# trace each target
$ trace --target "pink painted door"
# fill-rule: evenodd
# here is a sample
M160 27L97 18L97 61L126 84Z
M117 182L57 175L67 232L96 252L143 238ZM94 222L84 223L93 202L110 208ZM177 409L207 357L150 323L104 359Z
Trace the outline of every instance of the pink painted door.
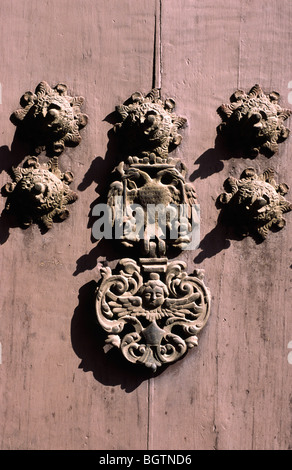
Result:
M217 225L218 211L215 202L228 175L239 176L245 167L253 166L258 172L273 166L279 180L292 186L291 137L281 144L279 153L269 159L263 156L252 159L226 158L215 150L216 128L221 121L215 110L238 88L247 91L257 82L268 92L275 90L280 93L283 107L290 107L292 75L290 64L292 7L291 0L216 0L136 0L62 1L2 0L0 5L1 63L1 145L0 149L1 187L10 180L9 169L22 163L26 150L14 140L15 128L8 117L18 107L21 95L45 79L52 87L60 82L66 83L72 96L82 95L85 99L82 110L89 116L88 125L81 131L82 141L78 147L66 149L60 160L62 169L72 171L75 177L72 187L80 196L70 209L70 217L42 235L35 224L26 230L8 226L5 216L0 219L1 239L0 416L1 449L128 450L291 449L292 389L291 239L292 215L287 213L285 228L258 245L249 237L241 241L226 238L224 230ZM93 295L101 261L107 260L112 267L120 257L119 249L110 243L97 244L91 235L91 209L105 191L116 153L110 138L112 126L107 117L135 91L149 92L153 85L160 86L162 96L175 98L177 114L187 118L189 124L182 132L183 140L175 155L186 164L199 198L201 217L201 245L197 250L184 252L179 258L187 262L189 273L197 267L205 270L205 281L212 294L211 316L199 339L199 345L184 358L154 377L140 373L113 351L104 351L103 339L94 322ZM2 212L6 199L2 197L0 201Z

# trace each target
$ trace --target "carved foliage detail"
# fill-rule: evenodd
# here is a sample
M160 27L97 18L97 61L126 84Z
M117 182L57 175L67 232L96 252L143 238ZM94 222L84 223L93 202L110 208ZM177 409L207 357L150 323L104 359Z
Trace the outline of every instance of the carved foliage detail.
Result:
M203 271L197 271L191 275L186 274L184 262L168 262L166 258L159 261L155 259L141 260L141 266L135 261L131 259L122 259L113 274L109 266L101 269L102 278L96 293L96 309L98 321L107 334L107 342L120 349L125 358L132 363L141 364L154 371L159 367L173 362L184 356L188 349L197 345L197 334L204 326L209 316L210 300L209 292L203 283Z
M274 170L268 168L263 174L257 175L253 168L249 168L244 171L239 180L233 177L229 177L224 184L226 191L219 196L219 201L224 208L225 205L225 215L229 223L236 226L239 233L241 236L253 235L261 241L266 238L270 230L277 230L282 229L285 225L283 214L292 210L292 204L283 197L289 190L288 186L284 183L277 184L274 178Z
M68 95L66 84L59 84L52 88L44 80L36 88L34 94L30 91L26 92L21 98L20 103L22 107L14 112L11 117L12 122L17 126L23 138L32 142L34 151L38 153L44 148L50 153L54 155L59 155L64 150L65 146L74 146L78 145L81 139L79 130L87 124L87 115L81 113L81 107L84 101L83 97L72 97Z
M19 220L22 227L26 227L34 223L39 224L43 229L51 229L54 220L63 220L67 218L69 214L67 205L77 200L77 194L70 189L69 185L73 180L73 174L70 172L63 173L59 170L58 165L57 156L45 164L40 164L37 157L29 157L25 162L23 168L17 167L12 169L13 177L14 181L6 184L3 189L3 193L8 197L6 204L6 211L10 212L16 215Z
M284 122L291 114L291 110L282 108L279 104L279 95L276 91L266 95L260 86L256 84L248 93L238 89L230 98L231 104L222 104L217 111L221 118L223 123L218 126L218 134L222 136L230 145L232 149L242 148L247 155L254 157L261 153L269 157L277 153L279 143L284 141L289 135L289 129L285 127Z

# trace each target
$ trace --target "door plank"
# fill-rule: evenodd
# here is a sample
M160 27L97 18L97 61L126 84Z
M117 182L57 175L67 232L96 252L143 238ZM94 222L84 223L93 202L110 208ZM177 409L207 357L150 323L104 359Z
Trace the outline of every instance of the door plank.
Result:
M186 358L152 381L151 426L151 449L287 449L291 447L291 367L287 360L287 347L292 331L291 307L291 272L289 258L291 242L291 214L286 216L287 226L283 231L271 234L262 245L257 245L249 238L239 241L226 239L224 230L217 223L218 212L214 202L223 189L222 184L229 175L239 176L244 168L252 166L261 171L272 165L277 172L279 180L292 184L291 165L288 156L291 140L280 145L280 154L269 159L260 156L256 160L227 158L215 149L216 126L221 122L215 111L239 86L247 91L258 81L268 92L275 89L281 93L283 107L288 107L287 96L290 75L287 59L291 45L291 1L278 2L222 1L182 1L162 3L162 93L176 100L178 114L187 117L189 125L184 131L184 139L177 153L186 163L199 198L201 214L201 245L195 252L182 254L181 258L188 261L190 273L195 266L205 269L206 283L211 288L212 300L211 316L199 339L198 349L190 352Z

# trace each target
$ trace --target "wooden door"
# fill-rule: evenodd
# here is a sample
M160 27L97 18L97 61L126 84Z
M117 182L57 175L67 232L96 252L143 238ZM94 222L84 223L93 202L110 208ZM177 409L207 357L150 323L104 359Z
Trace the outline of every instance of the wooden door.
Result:
M22 164L26 150L15 138L15 127L8 118L18 108L21 95L44 79L52 86L65 82L72 97L81 95L86 99L81 109L90 117L87 126L81 131L82 141L76 148L67 148L60 159L61 169L74 172L72 187L79 198L70 208L70 217L42 235L35 224L25 230L9 226L6 217L1 216L1 297L0 432L2 449L129 450L290 449L292 444L292 367L289 355L292 337L291 292L291 213L286 216L287 226L258 245L250 236L242 240L227 239L225 231L217 225L218 213L215 202L228 175L239 177L244 168L252 166L259 172L273 166L279 181L292 185L291 137L281 144L279 153L268 159L261 155L254 159L226 158L215 150L216 127L221 122L216 110L238 87L246 91L258 82L267 93L275 89L280 93L282 107L288 107L292 74L290 64L292 5L290 0L160 0L85 0L2 0L0 6L2 50L1 65L1 188L10 178L10 167ZM176 113L187 118L189 124L182 132L183 142L175 152L185 163L199 197L201 220L201 245L197 250L185 252L179 256L188 263L189 273L197 267L205 270L205 281L212 294L211 316L199 339L198 348L154 377L139 372L113 351L104 351L103 339L94 320L93 296L102 260L114 266L120 257L119 249L111 243L97 244L91 235L91 209L105 191L118 149L112 145L110 114L135 91L149 92L153 85L161 87L162 96L176 99ZM0 201L2 211L6 203L3 196Z

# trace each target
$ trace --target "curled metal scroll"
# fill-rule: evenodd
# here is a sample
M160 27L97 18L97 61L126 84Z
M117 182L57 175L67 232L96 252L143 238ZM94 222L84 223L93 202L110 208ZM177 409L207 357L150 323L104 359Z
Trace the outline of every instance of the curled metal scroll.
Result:
M98 288L96 298L96 309L98 321L107 334L106 342L119 348L126 359L130 362L143 365L155 372L158 367L172 363L184 356L188 349L192 348L198 344L198 334L205 325L209 317L210 301L210 294L203 281L203 273L199 270L190 275L186 274L186 265L182 262L170 262L166 259L160 259L160 263L156 263L154 259L147 259L145 265L141 259L138 263L131 259L122 259L114 272L108 267L102 269L102 280Z

